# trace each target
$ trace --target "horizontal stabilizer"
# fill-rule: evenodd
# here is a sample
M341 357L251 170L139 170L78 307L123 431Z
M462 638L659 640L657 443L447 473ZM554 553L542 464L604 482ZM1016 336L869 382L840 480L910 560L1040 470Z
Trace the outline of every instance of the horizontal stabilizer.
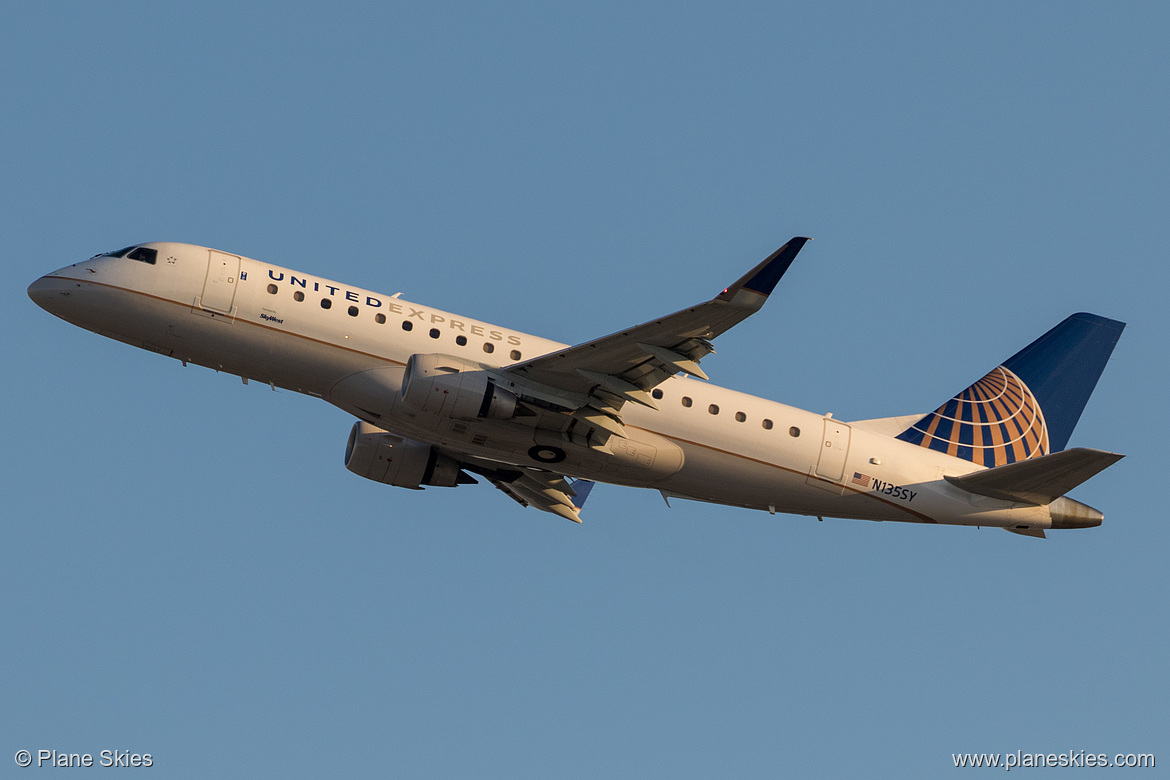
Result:
M1124 455L1086 448L1075 448L961 476L944 476L947 481L971 493L1003 500L1034 505L1047 505L1119 460Z

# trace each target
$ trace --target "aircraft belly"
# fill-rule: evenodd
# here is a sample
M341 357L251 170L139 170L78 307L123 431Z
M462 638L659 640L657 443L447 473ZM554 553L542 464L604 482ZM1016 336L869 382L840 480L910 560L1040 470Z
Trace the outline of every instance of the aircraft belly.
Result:
M559 431L535 427L520 420L454 419L412 410L402 403L397 390L401 382L402 368L382 367L355 373L333 386L325 397L333 404L394 434L445 449L450 455L499 463L501 467L533 468L572 477L632 487L650 487L680 470L684 460L682 449L670 440L646 431L630 430L630 438L609 440L609 451L581 446L565 439Z
M685 465L677 474L652 486L673 495L708 502L794 514L860 519L921 522L923 518L916 513L878 497L867 494L838 483L831 483L832 491L809 483L809 466L802 470L798 467L769 463L761 459L724 452L692 444L684 444Z
M178 303L102 287L92 291L92 305L78 309L72 318L77 324L117 340L190 363L320 396L337 379L369 365L374 358L242 320L231 321L221 316L211 317Z

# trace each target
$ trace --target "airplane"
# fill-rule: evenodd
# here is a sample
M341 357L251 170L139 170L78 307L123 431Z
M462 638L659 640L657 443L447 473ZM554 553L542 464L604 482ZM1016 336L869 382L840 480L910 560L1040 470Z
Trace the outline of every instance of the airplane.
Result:
M485 480L519 503L580 523L584 501L596 482L658 490L668 504L674 498L806 516L1000 528L1041 539L1047 530L1097 527L1104 514L1065 495L1124 456L1102 450L1065 447L1125 325L1088 312L1074 314L931 412L849 422L717 386L698 364L714 350L712 340L761 309L809 238L794 237L710 300L574 347L405 300L202 246L163 242L136 244L58 269L31 283L27 293L38 306L74 325L151 352L325 400L355 417L345 451L345 468L372 481L405 488L453 487Z

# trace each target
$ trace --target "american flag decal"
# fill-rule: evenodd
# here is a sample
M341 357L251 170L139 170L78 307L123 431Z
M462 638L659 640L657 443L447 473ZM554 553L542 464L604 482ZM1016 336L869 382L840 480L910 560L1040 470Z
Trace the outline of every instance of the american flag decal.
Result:
M857 484L866 487L870 487L871 480L870 476L855 472L851 481L853 484Z

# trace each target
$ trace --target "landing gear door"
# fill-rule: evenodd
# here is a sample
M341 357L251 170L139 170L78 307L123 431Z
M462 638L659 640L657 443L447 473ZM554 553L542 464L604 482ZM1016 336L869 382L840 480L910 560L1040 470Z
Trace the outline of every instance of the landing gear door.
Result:
M240 257L210 250L207 275L201 299L199 304L202 309L232 314L241 261Z
M818 477L838 483L842 482L850 440L850 428L847 424L831 419L825 419L824 424L824 434L816 471Z

